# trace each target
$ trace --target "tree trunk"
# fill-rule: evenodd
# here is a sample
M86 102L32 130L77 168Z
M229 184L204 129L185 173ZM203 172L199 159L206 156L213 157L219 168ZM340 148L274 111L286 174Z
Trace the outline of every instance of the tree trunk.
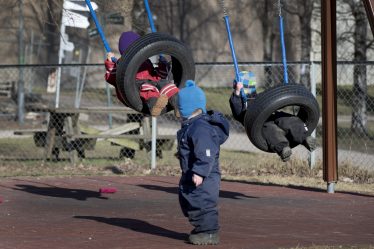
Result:
M314 0L304 0L299 6L299 15L298 15L300 23L301 35L301 61L310 61L310 54L312 46L312 32L311 25L313 9ZM310 88L310 67L308 64L307 66L303 65L303 69L301 71L300 80L303 85Z
M360 134L366 134L367 124L367 107L366 103L367 91L367 70L365 64L355 64L354 67L354 80L353 85L352 108L352 119L351 128L353 132ZM366 62L366 54L367 24L366 13L364 8L361 2L356 2L351 5L353 7L352 10L355 21L354 42L354 61L358 63Z
M273 58L273 45L275 37L273 24L272 20L274 19L273 6L273 1L265 0L257 6L260 15L259 18L261 21L262 29L263 51L263 62L271 62ZM274 82L273 83L272 66L264 66L264 87L268 88L269 87L273 86Z
M61 33L59 31L61 22L62 10L62 2L60 6L56 4L57 3L53 0L48 0L47 5L48 3L48 8L46 9L48 22L46 22L46 37L48 42L47 51L47 63L56 64L58 61L58 56L56 56L56 54L58 55L58 52L60 36L55 34L57 34ZM60 11L60 15L56 14Z
M133 7L131 12L132 22L132 30L136 32L141 35L143 35L147 33L150 28L150 24L147 15L144 4L142 1L134 1L133 3ZM155 22L156 30L158 30L157 25Z

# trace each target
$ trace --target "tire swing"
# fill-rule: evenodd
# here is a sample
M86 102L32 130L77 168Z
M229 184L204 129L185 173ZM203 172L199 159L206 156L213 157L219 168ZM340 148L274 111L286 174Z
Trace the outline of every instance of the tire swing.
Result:
M174 82L178 88L183 87L183 85L186 80L195 78L195 66L191 51L187 46L175 38L167 34L155 32L147 34L138 39L132 44L127 49L118 62L117 66L116 81L122 95L127 105L131 108L137 111L145 114L149 114L148 108L143 103L139 94L139 88L135 82L135 77L141 65L148 59L154 56L162 54L171 56L172 71L174 80Z
M254 100L248 104L244 120L244 126L249 140L259 149L263 151L273 153L268 146L262 132L262 128L264 124L271 115L278 110L282 110L286 111L291 109L293 113L292 114L300 118L305 124L308 130L307 133L308 137L314 131L318 124L320 114L319 111L319 105L316 99L304 85L298 84L288 84L288 80L286 56L284 40L283 23L283 19L281 11L281 1L278 0L282 54L282 60L284 68L284 84L269 88L258 94ZM224 13L224 17L227 31L236 74L236 79L239 79L239 73L230 31L228 17L224 5L224 0L221 0ZM295 147L295 144L290 144L291 147Z
M191 50L183 43L173 36L164 33L154 32L144 35L138 39L128 47L117 63L116 83L124 99L127 106L137 111L147 115L150 114L148 109L143 103L139 94L139 88L135 81L135 77L139 68L145 61L153 56L163 55L164 56L171 56L171 72L173 75L174 82L178 88L183 87L185 81L190 79L195 80L195 65ZM85 0L99 33L100 37L103 41L106 52L111 52L111 50L98 21L95 13L89 0ZM168 106L167 110L163 110L163 113L170 111L172 108Z
M257 148L266 152L274 152L269 149L266 141L263 136L262 129L263 126L266 121L275 111L286 108L293 109L294 115L299 117L306 125L308 129L308 137L312 133L318 124L319 116L319 105L315 98L305 86L298 84L289 84L287 85L279 85L268 89L258 94L254 101L248 105L246 114L244 120L244 125L248 136L250 140ZM291 149L297 145L291 143L290 145Z

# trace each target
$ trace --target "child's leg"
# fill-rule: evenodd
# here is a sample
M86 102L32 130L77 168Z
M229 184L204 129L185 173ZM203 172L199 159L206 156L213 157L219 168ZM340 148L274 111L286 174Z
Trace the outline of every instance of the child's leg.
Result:
M303 142L302 144L310 151L314 151L315 150L317 145L316 138L312 137L313 136L308 136Z
M217 205L218 201L220 180L220 174L211 174L205 178L202 184L197 188L192 181L192 174L187 173L181 177L179 189L179 201L183 214L188 217L189 221L194 227L193 233L213 233L219 231L218 209Z
M290 140L290 142L296 145L301 144L305 146L309 151L312 151L316 149L316 139L310 136L307 137L307 134L308 130L305 124L299 117L295 116L291 116L287 117L282 117L275 120L275 123L282 129L286 131L287 135L287 136Z
M295 116L291 116L287 117L281 117L276 119L275 121L276 125L277 125L286 132L287 136L290 140L290 142L297 144L302 144L306 137L307 137L307 133L308 131L306 126L302 120L299 117Z
M285 131L281 129L272 121L267 121L264 125L262 129L263 135L270 149L271 150L275 152L280 156L283 161L287 161L289 160L292 153L292 151L289 145L289 142L285 135L286 135Z

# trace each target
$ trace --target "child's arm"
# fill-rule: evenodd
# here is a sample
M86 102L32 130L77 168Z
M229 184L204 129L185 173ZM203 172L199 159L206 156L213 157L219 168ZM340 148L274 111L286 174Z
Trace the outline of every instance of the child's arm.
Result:
M116 63L112 61L112 58L116 58L114 57L114 53L110 52L108 53L107 54L107 58L105 61L105 69L106 67L105 79L108 83L114 86L116 86Z
M158 66L156 69L157 74L163 79L166 79L169 75L171 72L171 68L170 64L165 57L160 55L159 57Z
M192 167L192 170L195 176L193 180L195 184L199 184L201 180L209 175L215 163L217 163L216 158L219 153L220 145L217 136L216 132L210 127L203 126L198 129L196 129L190 137L192 141L193 145L193 152L195 160Z
M229 101L231 110L234 118L243 124L246 110L246 106L240 94L242 87L243 89L243 85L241 82L237 82L235 86L235 88L231 96Z

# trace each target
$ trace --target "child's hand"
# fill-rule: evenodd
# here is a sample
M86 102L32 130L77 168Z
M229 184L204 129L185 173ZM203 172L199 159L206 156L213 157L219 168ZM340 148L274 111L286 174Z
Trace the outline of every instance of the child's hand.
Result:
M239 96L240 94L240 92L243 87L243 83L241 82L237 82L235 88L235 95Z
M159 58L159 63L169 64L168 63L168 61L164 56L160 55Z
M108 61L112 61L112 58L115 58L115 56L113 52L108 52L107 55L107 59Z
M203 180L203 177L200 176L196 174L193 174L192 180L194 183L196 187L202 184Z

